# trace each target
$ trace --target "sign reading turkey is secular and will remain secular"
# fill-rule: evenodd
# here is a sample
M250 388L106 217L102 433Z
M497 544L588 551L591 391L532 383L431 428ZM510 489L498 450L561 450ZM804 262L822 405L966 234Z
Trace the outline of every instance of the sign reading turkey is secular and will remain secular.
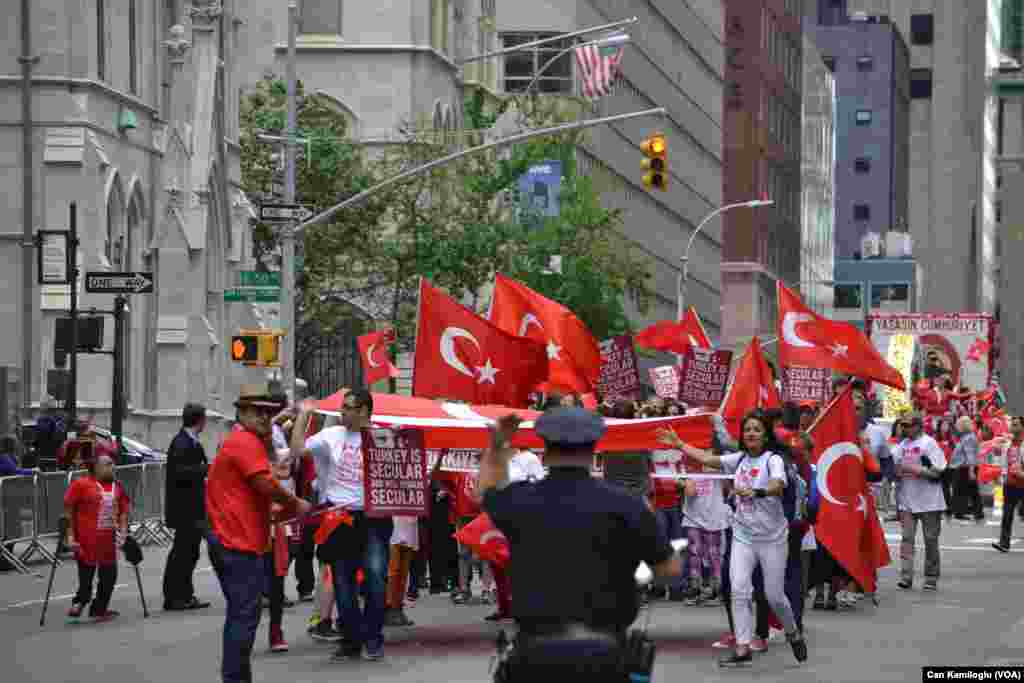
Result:
M601 398L605 400L635 400L641 397L641 384L634 341L631 335L620 335L600 342L601 364L598 386Z
M427 452L424 446L424 430L413 428L392 429L386 428L374 428L362 430L365 498L365 509L367 517L409 516L424 517L429 515L429 481Z
M701 349L691 346L684 356L680 369L680 391L679 400L692 407L705 407L712 410L717 409L723 399L731 365L732 351Z

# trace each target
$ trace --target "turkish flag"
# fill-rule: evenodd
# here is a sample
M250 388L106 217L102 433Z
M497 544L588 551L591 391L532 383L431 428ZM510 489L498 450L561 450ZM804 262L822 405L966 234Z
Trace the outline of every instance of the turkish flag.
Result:
M495 278L495 286L489 318L494 325L508 333L532 339L545 345L549 361L549 373L545 390L558 390L582 395L596 391L601 364L601 356L598 343L584 324L572 311L532 290L521 283L498 273Z
M751 341L735 373L732 384L722 405L721 414L729 428L730 433L739 439L741 419L749 412L759 408L765 409L780 407L782 402L773 380L772 372L762 352L759 338L755 336Z
M852 324L834 321L817 314L803 304L800 297L778 281L777 286L779 312L778 317L779 363L785 367L796 366L831 369L841 373L871 380L902 390L906 389L904 377L884 360L864 333Z
M889 564L891 560L884 533L866 480L864 461L866 455L860 447L860 430L852 395L852 387L847 387L825 409L809 431L815 446L812 455L820 501L815 527L817 537L826 547L830 553L867 592L875 592L875 570Z
M510 546L507 537L495 527L491 519L486 513L482 513L453 536L462 544L469 548L482 560L493 563L501 568L507 566L510 558Z
M395 340L393 330L382 330L363 335L357 338L357 343L366 378L366 384L370 386L384 379L398 377L398 370L394 365L388 353L387 346Z
M530 393L536 385L547 379L549 371L548 354L544 345L530 339L509 334L455 301L433 286L425 278L421 280L419 304L419 325L415 349L413 395L431 398L447 398L479 403L522 407L528 405Z
M693 307L689 307L681 321L659 321L641 331L635 338L637 344L648 349L685 354L690 346L695 346L699 348L713 348L696 311Z

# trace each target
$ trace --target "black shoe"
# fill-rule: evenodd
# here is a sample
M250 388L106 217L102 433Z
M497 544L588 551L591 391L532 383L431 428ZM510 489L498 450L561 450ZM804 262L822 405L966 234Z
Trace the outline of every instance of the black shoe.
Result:
M794 655L798 662L802 663L806 661L808 657L808 652L806 642L801 633L789 641Z
M314 599L314 591L304 592L300 591L298 595L298 600L303 603L312 602Z
M682 589L671 589L669 593L669 600L673 602L682 602L686 599L686 595Z
M812 609L817 610L825 610L825 602L824 595L818 594L814 600L812 605Z
M320 642L339 642L343 639L340 632L334 628L331 620L327 619L319 622L313 629L310 634L313 639Z
M719 660L719 666L723 668L737 668L746 667L752 665L753 657L751 651L748 650L746 654L741 656L734 652Z
M912 581L902 580L897 584L900 589L908 590L912 588Z
M194 597L192 599L185 601L164 602L164 611L183 611L200 609L204 609L210 607L211 603L205 601L201 601Z
M1011 549L1007 546L1005 546L1000 543L992 543L992 547L1002 553L1008 553Z
M334 661L342 661L357 660L361 658L362 650L362 645L354 645L347 643L342 643L336 651L330 658Z

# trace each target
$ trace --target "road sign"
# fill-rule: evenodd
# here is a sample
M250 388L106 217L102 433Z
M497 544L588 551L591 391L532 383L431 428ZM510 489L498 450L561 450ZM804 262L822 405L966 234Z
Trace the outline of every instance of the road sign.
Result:
M264 222L283 222L292 220L303 221L313 216L313 212L306 207L299 204L275 203L263 203L260 207L260 220Z
M224 301L226 302L274 303L279 301L281 289L278 287L239 287L224 290Z
M281 276L280 272L244 271L240 271L240 285L244 287L280 287L281 283Z
M86 291L92 293L123 294L141 294L154 292L154 276L152 272L86 272L85 287Z

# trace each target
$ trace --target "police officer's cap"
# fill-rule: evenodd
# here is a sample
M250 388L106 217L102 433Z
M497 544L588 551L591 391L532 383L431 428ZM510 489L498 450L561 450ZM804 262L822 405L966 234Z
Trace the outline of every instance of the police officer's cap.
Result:
M545 412L535 423L535 431L548 445L570 449L578 449L592 446L602 438L608 429L602 416L583 409L574 407L558 407Z

